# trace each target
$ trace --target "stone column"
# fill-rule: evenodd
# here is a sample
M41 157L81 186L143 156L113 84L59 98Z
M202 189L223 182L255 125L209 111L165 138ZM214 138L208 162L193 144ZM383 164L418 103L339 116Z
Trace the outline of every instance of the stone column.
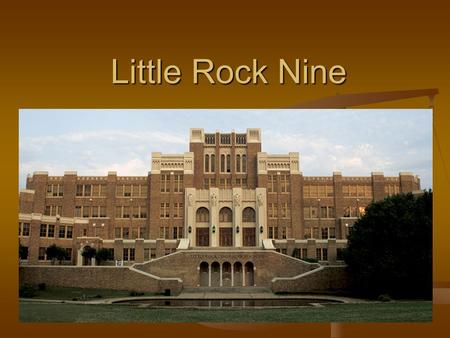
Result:
M195 212L196 192L195 188L186 188L185 191L185 227L187 235L191 246L196 246L195 239ZM189 229L191 230L189 233Z
M114 242L114 259L117 260L123 260L123 248L124 248L122 239L115 239Z
M231 285L233 288L234 284L234 264L231 264Z
M219 245L219 188L210 188L209 192L210 206L209 210L210 214L210 247L218 247ZM213 233L213 229L215 229L214 231Z
M208 264L208 286L211 287L211 266L212 265Z
M266 239L268 237L267 220L266 218L267 214L266 207L267 203L266 192L266 188L256 188L256 240L257 246L263 247L263 239ZM259 231L261 226L264 232Z
M161 257L165 255L165 243L164 239L157 239L156 242L156 258Z
M307 242L307 257L310 258L316 258L316 240L314 239L308 239Z
M138 263L143 263L144 261L144 239L140 238L135 240L135 262Z
M233 211L233 225L234 247L242 247L243 244L242 241L243 226L242 221L242 188L232 188ZM239 227L239 234L237 231L237 227Z
M328 256L328 262L333 263L337 262L336 261L337 253L336 239L328 239L328 244L327 248Z

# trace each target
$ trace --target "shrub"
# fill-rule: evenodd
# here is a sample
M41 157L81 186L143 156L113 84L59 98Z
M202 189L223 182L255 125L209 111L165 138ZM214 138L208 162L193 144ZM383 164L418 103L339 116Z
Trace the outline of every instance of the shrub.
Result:
M382 294L378 296L378 301L384 302L388 302L392 300L390 296L387 294Z
M32 298L36 296L37 296L38 293L36 289L33 285L29 284L25 284L19 288L19 297L24 298Z
M38 290L41 291L45 291L46 289L46 283L39 283L38 286Z
M135 290L131 291L130 290L129 296L134 297L139 296L143 296L144 294L143 292L133 291Z

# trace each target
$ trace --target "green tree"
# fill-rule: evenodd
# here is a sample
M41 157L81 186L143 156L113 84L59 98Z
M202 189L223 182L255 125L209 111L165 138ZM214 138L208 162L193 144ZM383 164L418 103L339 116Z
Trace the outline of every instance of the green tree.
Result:
M102 248L98 250L97 250L95 255L96 261L98 265L101 265L101 262L111 260L113 260L113 254L110 249Z
M89 246L85 246L82 253L82 256L89 260L90 260L96 256L97 249L96 251L96 249Z
M347 264L353 290L361 296L376 297L382 294L387 294L394 298L408 298L431 297L432 291L432 192L430 191L416 197L412 193L396 195L371 204L366 210L365 215L356 222L348 237L348 246L345 252L345 260Z
M61 265L62 260L63 260L68 258L68 254L65 248L60 247L54 244L50 245L52 246L47 247L46 252L47 258L51 260L53 265L57 260Z

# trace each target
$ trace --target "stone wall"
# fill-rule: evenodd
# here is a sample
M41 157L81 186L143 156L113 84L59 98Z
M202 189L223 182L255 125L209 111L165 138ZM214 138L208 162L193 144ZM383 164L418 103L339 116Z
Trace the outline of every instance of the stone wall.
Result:
M345 290L348 288L349 284L348 276L346 266L321 266L320 268L294 277L282 278L274 278L272 281L272 292L293 293L312 293L333 292Z
M179 294L182 289L182 282L175 280L167 280L154 277L133 270L127 267L95 267L85 266L81 267L67 266L25 266L19 268L19 280L21 285L26 283L35 284L44 283L51 286L69 287L92 288L122 290L132 290L142 292L149 292L162 293L167 289L171 289L171 294Z
M254 269L254 278L255 286L260 287L271 287L271 282L274 277L290 277L295 276L319 267L319 264L312 264L272 251L257 250L239 251L225 250L223 251L189 250L187 251L180 251L143 264L136 264L135 267L141 270L162 277L178 277L182 279L184 287L191 288L197 287L200 283L200 278L199 267L202 262L207 262L210 267L213 262L217 262L221 264L228 262L232 265L236 262L240 262L243 266L248 262L253 263Z

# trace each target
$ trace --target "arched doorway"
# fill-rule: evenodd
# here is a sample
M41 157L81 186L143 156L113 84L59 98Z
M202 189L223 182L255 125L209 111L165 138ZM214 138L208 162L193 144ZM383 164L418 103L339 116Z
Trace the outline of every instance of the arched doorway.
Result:
M201 207L197 209L196 214L196 245L199 246L209 246L209 224L210 216L209 211L206 207Z
M232 211L229 207L224 207L220 210L219 215L219 242L220 246L233 246L233 242L232 221Z
M245 265L244 269L245 271L245 286L254 286L254 266L252 262L247 262Z
M240 262L235 262L233 266L233 285L239 287L239 286L243 286L243 274L242 263Z
M206 262L202 262L200 265L200 269L199 274L200 272L199 282L200 286L204 287L209 285L209 264Z
M222 266L222 286L227 287L231 287L231 275L232 277L231 270L231 263L227 262L224 262Z
M213 262L211 265L211 286L214 287L219 287L220 285L220 264L217 262Z
M250 207L245 207L242 212L243 232L243 246L256 246L256 214L254 209Z

